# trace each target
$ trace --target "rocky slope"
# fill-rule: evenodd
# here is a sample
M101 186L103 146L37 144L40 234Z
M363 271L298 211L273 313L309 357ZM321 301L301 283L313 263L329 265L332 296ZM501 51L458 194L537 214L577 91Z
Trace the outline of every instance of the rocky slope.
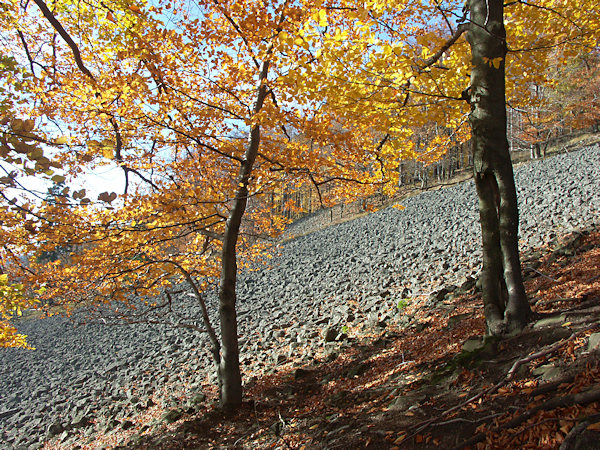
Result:
M404 210L389 208L357 220L330 227L281 245L266 267L241 275L239 289L239 312L242 364L246 373L256 373L282 363L291 357L308 362L331 345L326 343L346 327L359 327L366 323L381 323L396 320L397 302L419 295L437 293L444 287L468 283L477 276L481 254L476 195L471 181L442 190L427 192L406 200ZM196 392L213 379L206 336L183 329L141 324L120 326L97 323L79 326L81 318L68 319L54 317L49 319L22 321L19 325L37 351L2 349L0 363L0 448L36 448L50 436L64 442L73 442L75 433L131 427L130 416L144 411L159 399L167 405L180 401L180 391ZM600 148L596 146L518 167L515 174L521 211L521 243L524 251L547 244L556 236L598 221L600 209ZM198 309L189 296L182 294L178 298L178 312L199 321Z

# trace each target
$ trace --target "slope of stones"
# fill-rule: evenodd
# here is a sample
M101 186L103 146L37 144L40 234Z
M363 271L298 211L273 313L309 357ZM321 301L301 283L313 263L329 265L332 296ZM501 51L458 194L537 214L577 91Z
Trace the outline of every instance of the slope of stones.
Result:
M392 320L399 299L435 291L448 284L460 284L478 273L481 255L477 203L473 182L466 182L443 190L426 192L404 201L405 210L388 208L353 221L326 228L279 246L266 266L239 276L239 322L242 365L246 373L256 373L292 358L309 361L326 345L322 333L329 328ZM109 326L98 323L78 326L82 319L53 318L42 320L21 321L19 327L38 350L0 349L0 448L36 448L50 436L57 436L60 441L71 443L76 432L91 433L94 428L106 431L131 425L129 417L150 407L160 394L166 406L177 403L176 389L199 390L206 383L214 380L206 336L183 329L152 325ZM600 148L596 146L518 167L515 172L521 214L520 231L522 250L542 246L557 235L598 222L600 207ZM188 295L178 296L178 312L199 322L199 310ZM214 294L208 301L214 305Z

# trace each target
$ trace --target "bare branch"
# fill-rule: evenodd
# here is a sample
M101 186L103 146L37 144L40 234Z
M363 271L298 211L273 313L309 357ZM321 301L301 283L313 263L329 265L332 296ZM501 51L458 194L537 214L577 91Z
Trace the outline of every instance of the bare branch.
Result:
M17 30L17 33L20 39L29 62L31 71L33 75L35 75L34 64L34 62L30 53L29 50L27 43L23 34L20 30Z

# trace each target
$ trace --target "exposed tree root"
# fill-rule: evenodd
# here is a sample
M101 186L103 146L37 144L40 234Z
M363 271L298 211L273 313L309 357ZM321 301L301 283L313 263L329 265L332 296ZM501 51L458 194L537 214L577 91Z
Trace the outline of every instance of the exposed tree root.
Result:
M599 326L599 324L593 324L585 328L574 333L570 336L538 352L534 353L516 361L511 367L504 378L496 384L459 404L443 412L436 417L418 423L409 429L412 431L410 437L419 433L428 427L435 424L452 413L486 396L493 394L513 379L517 371L522 365L553 353L571 341L581 336L586 332ZM463 444L460 448L469 444ZM482 440L485 436L483 434ZM600 396L600 390L598 392ZM480 442L479 440L474 442Z
M572 428L559 448L559 450L567 450L574 449L576 444L577 438L590 424L597 422L600 418L600 414L596 414L591 416L590 416L585 420L577 424Z
M521 415L491 430L493 432L497 432L515 427L531 418L540 411L545 410L550 410L561 407L567 407L575 405L585 405L596 401L600 401L600 388L553 398L527 411ZM456 450L471 446L484 440L487 434L480 433L472 438L455 447Z

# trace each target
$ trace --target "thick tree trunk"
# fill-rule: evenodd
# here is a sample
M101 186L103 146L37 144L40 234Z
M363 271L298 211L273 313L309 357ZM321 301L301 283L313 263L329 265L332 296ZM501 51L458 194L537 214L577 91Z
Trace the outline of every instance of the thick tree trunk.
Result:
M220 366L218 371L221 405L225 410L236 410L242 403L242 383L239 362L239 354L236 305L237 261L237 254L236 250L242 218L247 206L249 191L248 186L253 167L258 153L261 135L260 124L254 124L251 129L245 154L241 164L240 171L237 182L238 188L226 225L222 251L222 265L219 295L219 309L222 344L221 348L222 354ZM253 109L254 114L260 112L267 94L267 87L266 82L269 65L268 60L263 62L259 77L256 102Z
M469 100L471 107L470 121L472 129L472 145L475 182L478 193L483 245L483 260L482 283L484 307L488 332L494 336L521 330L530 319L531 312L525 292L521 272L518 248L518 210L516 192L507 136L507 120L505 102L505 66L506 46L503 16L503 2L499 0L469 0L471 23L467 36L472 52L472 67Z

